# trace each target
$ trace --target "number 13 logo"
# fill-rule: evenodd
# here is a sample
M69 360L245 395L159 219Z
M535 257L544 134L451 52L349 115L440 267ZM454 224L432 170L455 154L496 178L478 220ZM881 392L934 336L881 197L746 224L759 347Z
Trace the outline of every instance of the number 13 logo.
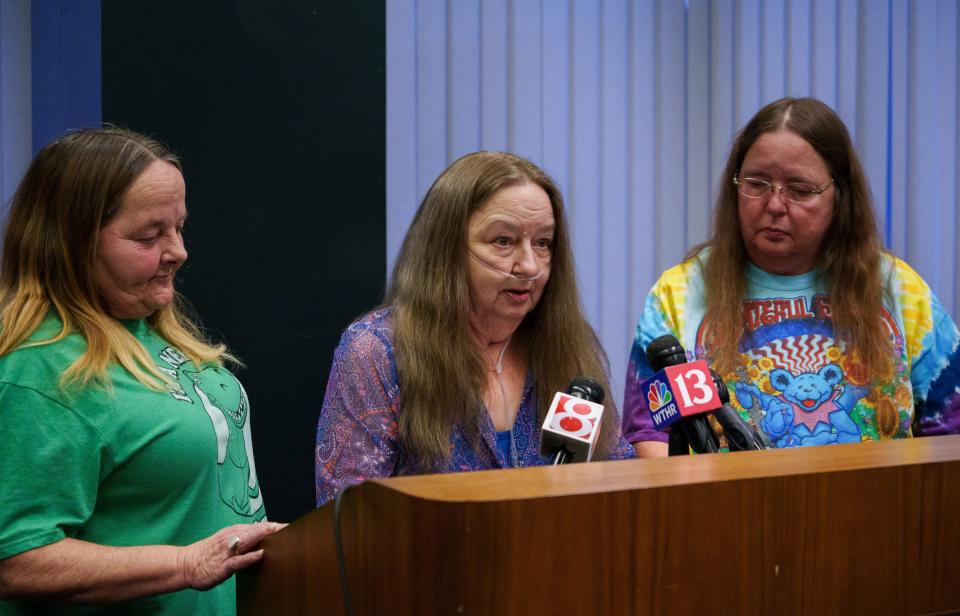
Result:
M695 362L671 367L667 369L672 383L674 392L678 396L681 407L690 411L697 411L705 405L711 403L718 405L719 398L712 380L709 374L707 364L703 359Z

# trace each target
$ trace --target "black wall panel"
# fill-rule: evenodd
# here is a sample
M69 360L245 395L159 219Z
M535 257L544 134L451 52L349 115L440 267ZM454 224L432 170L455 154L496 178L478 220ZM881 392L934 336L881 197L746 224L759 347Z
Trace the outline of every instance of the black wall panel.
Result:
M247 366L237 372L251 400L256 465L270 518L289 521L313 507L313 444L332 354L342 329L354 318L380 301L385 277L385 8L383 0L320 1L268 0L214 3L178 0L159 3L106 0L102 3L103 120L159 137L182 157L187 185L187 246L190 256L179 277L179 289L194 304L206 328L223 338Z

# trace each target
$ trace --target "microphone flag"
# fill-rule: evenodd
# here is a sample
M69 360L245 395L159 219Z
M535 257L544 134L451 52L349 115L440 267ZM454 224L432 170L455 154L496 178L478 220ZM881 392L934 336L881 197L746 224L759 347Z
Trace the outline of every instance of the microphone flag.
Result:
M579 462L591 460L600 429L600 421L604 409L602 405L558 391L553 400L543 423L542 436L542 452L549 452L562 446L566 447L572 454L571 462Z
M641 390L646 392L650 415L655 428L663 431L682 418L715 410L721 405L719 395L711 377L706 359L669 366L656 373L641 385Z

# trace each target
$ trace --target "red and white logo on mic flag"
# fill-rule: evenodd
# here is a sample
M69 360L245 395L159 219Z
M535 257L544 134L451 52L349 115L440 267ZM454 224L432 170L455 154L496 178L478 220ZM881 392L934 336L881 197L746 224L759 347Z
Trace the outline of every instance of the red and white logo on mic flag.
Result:
M551 406L551 418L548 425L550 430L588 442L592 441L591 437L597 428L597 423L603 414L603 406L595 403L561 393L557 393L554 402Z

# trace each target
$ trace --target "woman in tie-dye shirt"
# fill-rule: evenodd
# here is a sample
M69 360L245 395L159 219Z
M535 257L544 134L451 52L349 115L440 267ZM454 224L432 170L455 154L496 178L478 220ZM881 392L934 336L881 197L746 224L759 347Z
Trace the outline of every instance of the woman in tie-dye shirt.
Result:
M960 333L922 278L905 263L883 251L864 174L844 124L829 107L816 100L784 98L765 106L739 133L727 163L715 212L713 237L692 251L687 261L666 271L651 290L640 319L627 373L624 433L640 455L666 455L668 436L653 429L644 382L652 373L643 351L651 340L663 334L675 334L691 357L706 358L732 391L731 402L771 447L788 447L960 432Z

